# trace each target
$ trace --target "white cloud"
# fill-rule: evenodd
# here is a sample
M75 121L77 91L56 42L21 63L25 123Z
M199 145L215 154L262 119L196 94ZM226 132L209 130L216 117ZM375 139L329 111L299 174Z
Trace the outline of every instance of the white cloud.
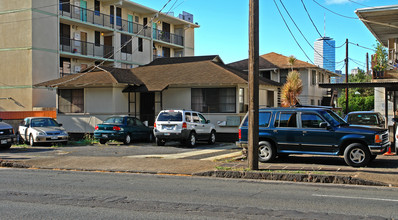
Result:
M329 4L342 4L347 3L350 1L348 0L326 0L326 3Z

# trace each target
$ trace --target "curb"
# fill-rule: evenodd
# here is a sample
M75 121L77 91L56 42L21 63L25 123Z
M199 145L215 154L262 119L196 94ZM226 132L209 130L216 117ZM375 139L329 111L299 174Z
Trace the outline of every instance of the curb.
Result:
M250 179L272 180L285 181L299 182L316 183L322 183L345 184L357 185L378 186L382 186L391 187L391 185L385 183L366 180L347 176L328 175L306 174L295 174L273 173L266 172L244 171L206 171L208 172L196 173L192 176L203 176L225 178Z
M257 179L264 180L285 181L297 182L318 183L346 184L355 185L380 186L389 187L393 187L389 184L379 182L366 180L347 176L328 175L306 174L293 174L277 173L267 172L245 171L209 171L197 173L193 173L192 175L173 173L150 172L146 171L132 171L110 170L81 169L65 169L55 168L53 169L28 166L14 161L10 161L0 160L0 167L19 168L54 170L98 172L128 173L144 174L171 175L197 176L208 177L226 178L245 179Z

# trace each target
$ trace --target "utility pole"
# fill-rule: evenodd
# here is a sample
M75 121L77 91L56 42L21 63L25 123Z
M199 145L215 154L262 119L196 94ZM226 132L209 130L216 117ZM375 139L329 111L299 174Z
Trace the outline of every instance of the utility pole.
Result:
M248 68L249 72L248 78L249 96L249 110L248 145L248 161L249 169L254 170L258 170L258 154L259 132L259 0L250 0L249 3L249 64Z
M369 56L367 52L366 54L366 72L368 76L369 74Z
M349 111L348 106L349 101L348 90L348 39L346 39L346 57L345 61L346 77L346 85L347 83L346 88L346 109L345 114L347 115Z

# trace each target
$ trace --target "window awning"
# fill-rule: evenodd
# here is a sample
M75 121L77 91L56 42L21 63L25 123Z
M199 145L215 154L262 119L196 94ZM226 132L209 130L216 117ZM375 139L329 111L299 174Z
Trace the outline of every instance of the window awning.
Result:
M367 83L321 83L320 82L319 87L324 88L334 88L332 89L339 88L372 88L381 87L385 88L390 91L398 91L398 82L371 82Z

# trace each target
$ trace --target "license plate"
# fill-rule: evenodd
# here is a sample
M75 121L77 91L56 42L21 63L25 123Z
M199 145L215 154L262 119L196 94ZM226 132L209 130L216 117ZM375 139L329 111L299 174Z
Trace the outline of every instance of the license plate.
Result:
M56 136L51 137L52 140L55 140L59 138Z
M102 137L104 138L108 138L108 135L107 134L103 134Z
M169 133L164 133L165 136L169 136L171 134Z
M172 130L174 126L164 126L162 127L166 130Z
M7 144L7 140L1 140L1 144Z

